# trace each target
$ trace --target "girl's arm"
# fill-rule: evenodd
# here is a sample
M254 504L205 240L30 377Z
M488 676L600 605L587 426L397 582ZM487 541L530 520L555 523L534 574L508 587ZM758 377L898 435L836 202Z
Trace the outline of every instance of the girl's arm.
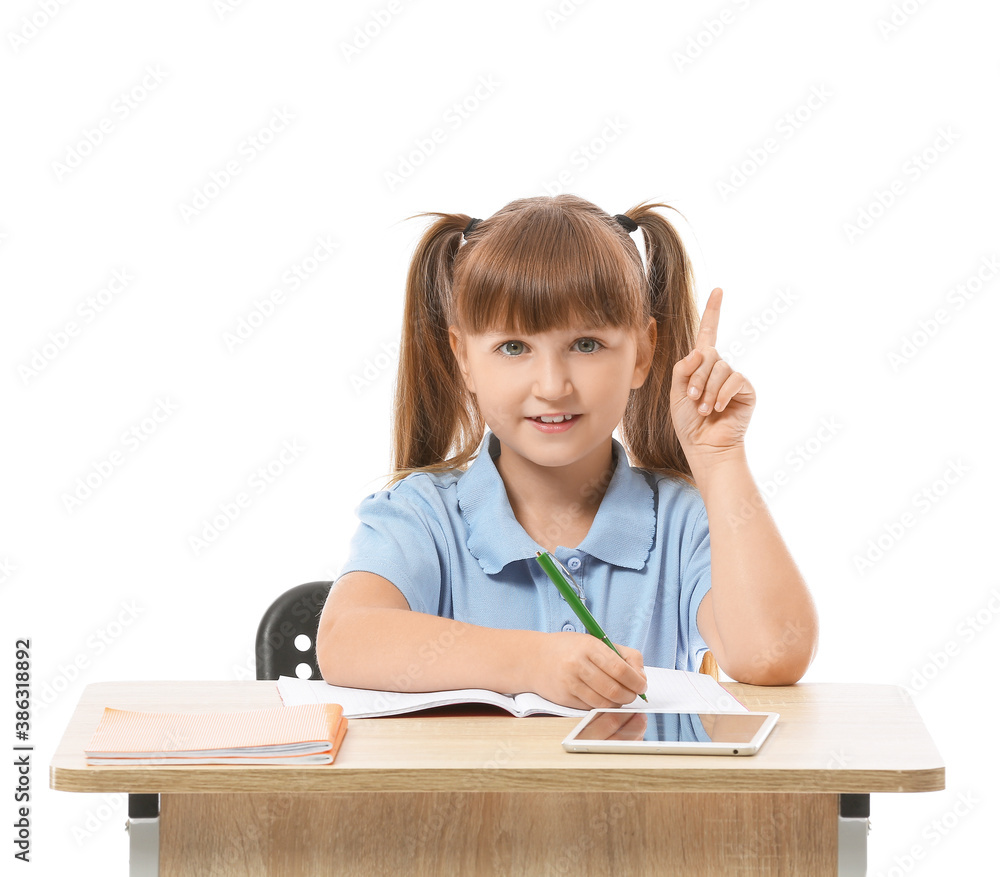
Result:
M815 653L819 622L813 600L755 485L745 455L744 438L757 397L751 383L722 359L715 346L721 310L722 290L716 287L709 296L694 350L674 365L670 393L671 414L674 427L705 505L709 522L712 586L699 607L696 623L721 668L735 680L760 685L793 684L804 674Z
M533 691L555 702L581 709L622 706L647 689L639 651L618 645L625 661L592 635L580 633L493 629L410 610L403 594L387 579L369 572L350 572L338 579L321 614L316 646L318 664L324 679L331 684L379 690L416 691L482 688L508 693Z
M697 625L721 668L735 680L758 685L791 685L799 680L815 656L818 634L818 615L810 594L754 482L742 447L708 457L690 456L689 461L708 513L711 550L712 587L698 608Z

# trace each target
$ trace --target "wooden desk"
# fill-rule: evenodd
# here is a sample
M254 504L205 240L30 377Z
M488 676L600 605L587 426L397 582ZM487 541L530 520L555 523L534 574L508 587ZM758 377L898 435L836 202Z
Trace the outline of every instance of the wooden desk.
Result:
M146 711L236 710L281 705L274 682L97 683L87 686L50 767L50 786L58 791L159 793L159 877L202 874L279 875L354 874L514 874L837 875L841 795L867 796L870 792L918 792L944 789L944 765L908 695L896 685L808 684L773 688L724 683L749 709L778 711L782 717L759 753L753 757L617 755L566 753L560 743L577 718L426 714L376 719L353 719L335 764L299 767L278 765L142 767L86 765L83 753L105 706Z

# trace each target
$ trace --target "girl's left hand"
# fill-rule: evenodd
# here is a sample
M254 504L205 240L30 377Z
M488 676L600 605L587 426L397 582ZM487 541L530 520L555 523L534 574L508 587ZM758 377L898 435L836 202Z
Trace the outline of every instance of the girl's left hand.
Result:
M732 450L742 450L744 438L756 400L755 392L749 381L722 359L715 346L721 310L722 288L715 288L710 295L701 321L695 348L673 367L670 403L674 428L689 462L695 457L705 457Z

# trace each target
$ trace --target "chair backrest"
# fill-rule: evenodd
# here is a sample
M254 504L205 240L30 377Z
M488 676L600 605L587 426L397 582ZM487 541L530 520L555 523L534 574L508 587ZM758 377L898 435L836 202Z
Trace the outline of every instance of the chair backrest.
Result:
M280 675L316 679L321 678L316 655L315 644L320 615L332 585L332 581L315 581L291 588L278 597L264 613L258 627L255 646L256 664L256 679L261 680L277 680ZM308 677L297 672L297 668L304 663L311 671Z
M703 659L698 672L711 676L717 683L719 680L719 670L718 665L711 651L706 651L703 657Z

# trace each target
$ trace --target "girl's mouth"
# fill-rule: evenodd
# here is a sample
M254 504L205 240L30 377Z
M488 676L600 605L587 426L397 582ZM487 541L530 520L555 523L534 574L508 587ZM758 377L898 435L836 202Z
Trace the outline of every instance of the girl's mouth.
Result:
M561 414L553 416L543 416L527 418L538 429L543 432L550 433L564 432L571 428L582 415Z

